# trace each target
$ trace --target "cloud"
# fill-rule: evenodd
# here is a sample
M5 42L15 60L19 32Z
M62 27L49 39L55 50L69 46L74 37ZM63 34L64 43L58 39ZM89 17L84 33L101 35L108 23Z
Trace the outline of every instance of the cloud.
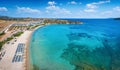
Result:
M105 11L100 14L106 15L104 14L112 14L113 11Z
M113 8L113 9L102 12L102 14L115 14L116 12L120 12L120 6L117 6Z
M7 11L9 10L5 7L0 7L0 11L4 12L2 11Z
M110 0L108 0L104 1L94 2L91 4L98 5L106 3L110 3Z
M87 4L86 5L86 9L84 9L84 12L96 12L98 10L96 10L99 6L97 5L105 4L106 3L110 3L110 0L108 0L104 1L95 2Z
M54 5L57 4L53 1L49 1L48 4L50 5Z
M104 17L120 17L120 13L116 13L116 12L120 12L120 6L117 6L113 8L110 10L104 11L100 14Z
M35 14L33 13L40 14L41 13L40 10L36 9L34 9L27 7L17 7L17 12L20 13L24 13Z
M84 12L93 13L97 11L93 9L85 9Z
M60 8L60 7L55 5L56 3L54 1L54 4L51 4L48 2L49 7L48 5L46 8L47 12L46 10L47 13L58 14L71 14L71 12L64 8Z
M60 8L58 6L52 5L45 8L48 10L59 10Z
M72 2L68 2L68 4L76 5L78 3L75 1L70 1Z
M113 10L120 12L120 6L116 6L118 7L113 8Z
M110 0L108 0L104 1L95 2L87 4L86 3L86 7L89 8L93 9L98 8L98 5L108 3L110 3Z
M44 12L49 13L51 13L47 10Z
M96 5L92 4L87 4L86 7L89 8L93 9L98 8Z
M64 8L60 8L59 6L50 6L46 7L48 13L48 9L50 13L50 11L53 12L55 14L71 14L71 12Z

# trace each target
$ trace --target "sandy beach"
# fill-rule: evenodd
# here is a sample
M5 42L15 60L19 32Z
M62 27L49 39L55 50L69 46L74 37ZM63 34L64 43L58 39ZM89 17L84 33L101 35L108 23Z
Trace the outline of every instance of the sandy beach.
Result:
M32 31L31 30L31 34L29 34L29 36L27 40L28 40L26 43L26 47L27 45L26 50L26 54L25 52L26 58L26 60L25 63L26 61L25 66L25 70L30 70L32 67L29 60L30 60L30 56L29 52L31 52L29 50L30 40L33 32L39 28L43 26L42 24L41 26L40 26L36 28Z
M5 52L5 54L0 61L0 70L8 70L9 67L9 70L30 70L30 63L29 58L30 60L29 55L30 57L29 50L29 45L32 34L35 30L41 27L42 27L42 25L38 27L32 30L27 31L29 30L25 31L24 32L21 36L16 38L16 39L11 40L9 44L5 44L3 47L2 51L0 52ZM22 58L23 56L23 61L21 62L12 62L12 61L14 57L19 44L21 43L25 44L24 48L24 52ZM14 41L17 40L16 42Z
M12 41L11 40L9 44L5 44L3 47L2 51L0 52L5 52L5 54L0 61L0 70L27 70L28 67L25 65L29 65L25 63L28 63L28 56L27 56L29 51L27 50L28 48L29 43L28 45L30 37L33 31L25 31L21 36L16 39L18 41L15 42L14 38ZM19 43L24 43L25 44L23 57L23 61L21 62L15 62L13 63L12 61L14 57L17 47Z
M30 70L29 67L30 69L29 65L30 67L30 61L28 60L30 60L29 56L30 58L29 54L30 56L29 51L29 45L32 34L33 33L31 33L28 38L27 40L28 40L26 44L27 48L26 46L26 51L25 55L26 57L25 66L25 70Z

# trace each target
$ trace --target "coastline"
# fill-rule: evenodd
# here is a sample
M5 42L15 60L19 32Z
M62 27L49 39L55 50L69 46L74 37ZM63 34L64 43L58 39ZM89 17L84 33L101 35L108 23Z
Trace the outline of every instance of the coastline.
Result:
M30 49L29 45L30 47L30 42L32 35L34 32L35 31L39 28L50 24L44 24L46 25L41 25L32 30L28 30L24 31L24 33L20 36L15 39L12 40L12 42L11 40L9 44L5 44L4 46L5 48L4 49L6 53L4 57L2 59L0 63L0 70L2 69L7 70L8 67L9 69L10 70L29 70L33 68L32 64L30 62L30 50L28 49ZM22 58L23 56L23 61L19 62L12 62L13 59L15 55L16 51L18 47L18 43L19 45L21 43L25 44L24 52ZM16 40L18 41L15 41ZM12 47L9 47L10 46Z
M36 28L32 31L31 30L31 34L29 34L26 44L26 50L25 48L26 52L25 55L26 57L25 61L26 59L25 64L25 70L31 70L29 69L33 67L31 67L30 58L30 49L29 51L30 47L30 42L32 35L34 32L35 31L39 28L44 26L45 25L40 25L40 26Z
M26 44L26 50L25 48L26 52L25 54L26 58L25 65L25 70L31 70L29 69L30 67L30 62L29 53L29 49L30 41L33 31L31 31L31 33L28 38Z
M25 64L25 70L29 70L33 69L33 67L30 62L30 49L29 51L30 47L30 43L32 35L34 32L35 31L39 28L47 25L39 25L41 26L39 26L31 31L31 34L29 34L26 44L26 48L25 51L26 49L25 57L26 55L25 61L26 59ZM46 24L48 25L50 24Z

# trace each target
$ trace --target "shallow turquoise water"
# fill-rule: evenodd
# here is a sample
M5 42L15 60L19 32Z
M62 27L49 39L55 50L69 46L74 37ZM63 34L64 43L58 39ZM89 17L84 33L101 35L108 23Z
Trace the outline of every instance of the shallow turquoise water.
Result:
M84 22L84 24L77 25L61 25L63 24L57 25L59 24L45 26L36 30L33 34L31 39L30 48L30 52L31 56L30 57L31 63L34 67L34 70L119 70L120 68L120 30L120 22L119 20L105 19L80 19L80 20ZM70 20L79 20L79 19L69 19Z

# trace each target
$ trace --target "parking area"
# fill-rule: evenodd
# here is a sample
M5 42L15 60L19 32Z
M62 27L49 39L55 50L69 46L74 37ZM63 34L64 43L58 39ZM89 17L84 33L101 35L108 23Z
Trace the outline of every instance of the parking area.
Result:
M16 50L15 54L12 60L12 63L17 62L22 62L23 60L24 51L25 45L24 43L19 43Z

